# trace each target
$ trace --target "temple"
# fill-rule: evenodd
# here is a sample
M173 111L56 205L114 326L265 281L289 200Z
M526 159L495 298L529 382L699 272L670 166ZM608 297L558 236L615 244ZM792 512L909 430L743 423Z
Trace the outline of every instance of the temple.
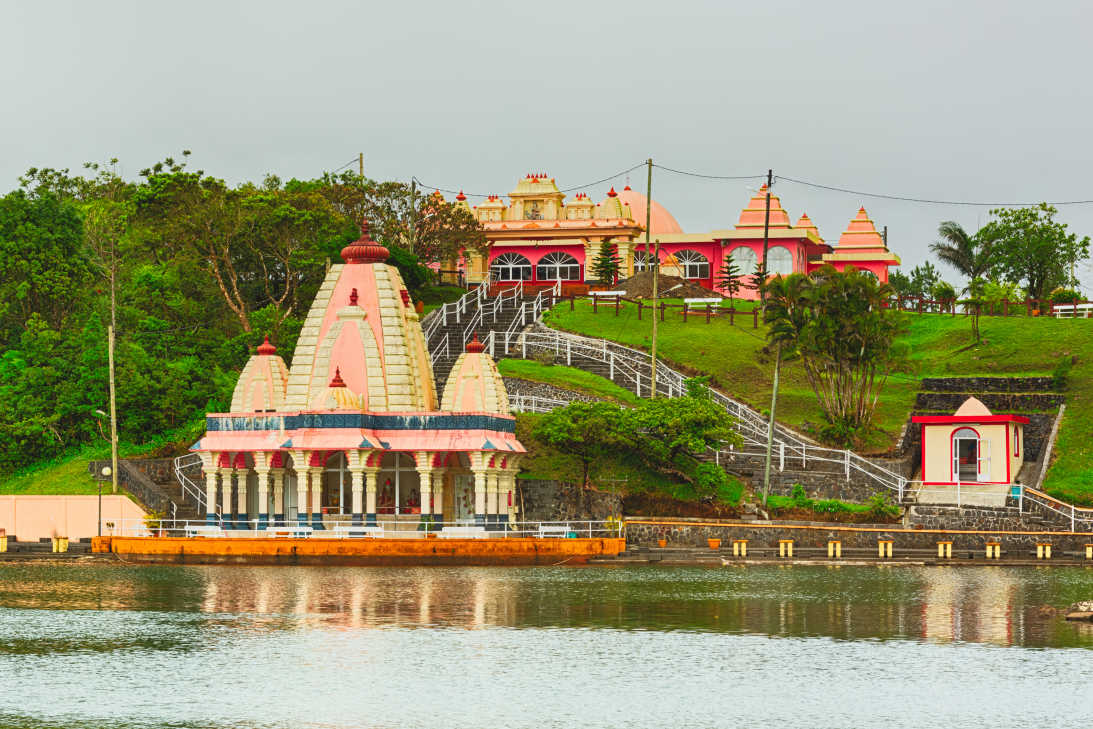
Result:
M468 251L462 264L467 281L477 283L489 276L497 284L524 282L524 286L551 285L560 280L567 288L595 281L592 266L604 241L613 244L621 261L620 277L626 278L647 269L653 254L644 244L647 198L626 185L621 192L611 188L600 202L595 202L585 193L576 193L567 204L554 179L539 173L527 175L509 195L508 205L497 194L472 207L462 192L455 201L473 214L485 229L489 251L483 255ZM764 184L741 211L734 228L687 234L669 211L653 200L649 214L650 242L659 242L661 272L693 281L712 290L719 290L718 275L725 261L733 260L739 273L750 278L762 258L767 190ZM862 207L834 247L826 243L806 213L793 224L778 195L771 194L768 233L767 271L770 276L810 272L828 263L840 271L851 265L886 282L889 268L900 263ZM737 298L757 298L755 289L743 288Z
M440 521L469 523L489 529L503 529L514 515L513 496L519 461L525 450L515 436L515 424L496 365L477 340L470 342L455 365L439 398L418 315L397 269L385 263L389 251L370 239L365 224L360 238L341 251L345 263L331 266L305 319L290 368L267 339L246 364L234 391L230 413L208 413L206 434L191 448L202 456L207 522L251 529L286 523L306 525L317 531L338 524L414 529Z

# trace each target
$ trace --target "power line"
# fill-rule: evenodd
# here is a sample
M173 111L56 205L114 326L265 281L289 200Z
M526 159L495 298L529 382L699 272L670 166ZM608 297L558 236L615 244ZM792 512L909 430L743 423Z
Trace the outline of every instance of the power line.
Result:
M821 184L779 175L776 179L820 189L867 197L925 204L989 207L1028 207L1039 205L1039 202L1029 203L1006 203L942 200L918 198L878 193L874 193ZM1093 199L1088 200L1073 200L1047 203L1054 206L1089 204L1093 204Z
M356 157L345 164L332 171L332 174L340 171L358 162L360 158Z
M722 180L743 180L763 178L766 174L729 176L721 175L713 175L689 171L680 170L667 167L654 163L654 167L670 172L681 175L707 179Z

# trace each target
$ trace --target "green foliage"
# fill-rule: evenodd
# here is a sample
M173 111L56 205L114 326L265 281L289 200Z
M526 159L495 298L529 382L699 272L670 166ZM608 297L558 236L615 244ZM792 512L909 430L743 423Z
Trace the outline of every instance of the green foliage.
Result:
M1050 298L1051 304L1068 304L1080 302L1084 299L1081 294L1077 289L1058 287L1051 292Z
M1073 364L1073 356L1067 356L1060 359L1053 369L1052 372L1053 388L1057 391L1063 391L1067 389L1071 371Z
M536 438L552 447L577 457L583 465L582 484L589 487L589 471L593 461L630 442L630 435L623 425L624 418L621 409L616 405L604 402L585 402L577 401L552 412L540 420L532 433Z
M951 305L951 302L955 301L957 295L955 287L951 284L942 280L937 280L931 288L930 293L934 300L940 302Z
M938 272L931 262L928 261L916 267L911 271L911 294L924 298L929 297L932 293L933 286L940 280L940 276Z
M1044 202L1034 207L997 209L990 211L995 218L985 226L981 233L992 244L994 269L1004 280L1024 284L1033 299L1043 299L1055 286L1076 284L1070 274L1071 267L1089 256L1090 239L1068 232L1066 224L1054 221L1058 210Z
M790 496L772 494L768 498L766 507L775 514L795 509L830 515L844 514L851 515L866 515L881 522L888 521L900 515L900 509L885 494L874 493L864 504L843 501L835 499L810 499L801 484L795 484L792 488Z
M421 263L416 255L396 245L388 246L389 254L388 262L398 269L409 292L415 293L431 281L434 277L430 269Z
M605 239L600 245L597 256L591 267L592 273L601 284L613 285L617 279L622 263L621 259L618 254L617 245Z
M1026 296L1024 291L1017 283L989 280L983 285L982 296L983 301L987 304L996 306L1005 301L1012 303L1024 301Z
M741 272L734 259L730 257L725 258L717 277L717 286L730 297L730 306L733 306L734 298L739 292L743 284L744 274Z
M949 264L969 280L985 277L992 268L994 257L992 237L982 230L973 235L968 233L956 221L944 221L939 225L938 234L941 240L929 246L939 259Z
M535 361L510 358L505 358L498 361L498 368L502 376L549 384L604 399L626 404L637 404L640 400L636 395L607 379L583 370L561 365L545 365Z
M764 315L768 340L781 346L786 354L800 358L807 378L828 422L847 434L868 426L889 373L897 360L893 343L904 327L899 313L884 306L891 292L890 288L850 267L844 273L827 266L809 276L798 274L774 278L766 286L768 305Z

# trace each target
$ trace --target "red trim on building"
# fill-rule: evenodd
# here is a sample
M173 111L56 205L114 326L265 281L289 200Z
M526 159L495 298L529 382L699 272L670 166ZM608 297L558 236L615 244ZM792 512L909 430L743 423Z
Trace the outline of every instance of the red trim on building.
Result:
M964 416L912 416L912 423L935 424L987 424L1012 422L1016 423L1029 424L1029 419L1023 416L1008 414L1000 415Z

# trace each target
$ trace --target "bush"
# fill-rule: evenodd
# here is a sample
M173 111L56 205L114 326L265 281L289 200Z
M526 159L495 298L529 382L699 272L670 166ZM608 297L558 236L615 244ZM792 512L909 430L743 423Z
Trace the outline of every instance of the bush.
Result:
M1077 290L1060 287L1052 291L1049 298L1052 304L1067 304L1079 302L1083 300L1081 293Z
M1053 387L1056 391L1062 391L1067 388L1069 376L1073 363L1073 357L1068 356L1060 359L1052 371Z
M867 509L869 514L876 518L893 517L899 515L899 506L893 503L886 494L878 493L874 493L866 502Z
M544 366L551 366L555 364L555 353L547 349L535 349L531 354L530 359Z
M953 285L945 281L938 281L931 287L931 294L936 301L943 302L950 302L956 299L956 291Z

